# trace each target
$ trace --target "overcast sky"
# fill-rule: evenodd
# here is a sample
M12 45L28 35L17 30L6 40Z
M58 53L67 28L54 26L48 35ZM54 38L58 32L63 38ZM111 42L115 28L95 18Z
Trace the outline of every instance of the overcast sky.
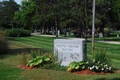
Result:
M23 0L13 0L18 3L16 4L21 4L21 1ZM4 1L2 0L0 0L0 1Z

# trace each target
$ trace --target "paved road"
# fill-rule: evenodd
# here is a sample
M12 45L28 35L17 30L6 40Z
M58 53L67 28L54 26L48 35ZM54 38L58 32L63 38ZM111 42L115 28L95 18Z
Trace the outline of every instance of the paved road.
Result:
M105 41L99 40L95 40L96 42L100 42L113 44L120 44L120 42L110 41ZM57 37L54 35L47 35L36 33L32 33L31 35L41 36L52 37ZM67 37L57 36L63 38L76 39L85 39L83 38L75 38ZM90 39L89 41L91 41Z

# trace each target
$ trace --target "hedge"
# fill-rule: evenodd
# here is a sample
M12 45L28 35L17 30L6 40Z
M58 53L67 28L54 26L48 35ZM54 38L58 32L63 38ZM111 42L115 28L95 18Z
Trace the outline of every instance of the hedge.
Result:
M3 35L5 36L12 37L23 37L30 36L31 32L31 31L23 29L14 28L12 29L7 29L3 31Z

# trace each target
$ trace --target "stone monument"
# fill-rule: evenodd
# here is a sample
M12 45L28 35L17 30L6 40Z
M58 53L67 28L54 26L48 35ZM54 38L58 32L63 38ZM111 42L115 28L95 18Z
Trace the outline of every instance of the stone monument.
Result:
M86 41L82 39L55 39L54 42L54 54L58 59L58 61L62 61L61 64L61 66L68 66L69 64L70 63L74 61L86 61L87 54L86 45Z

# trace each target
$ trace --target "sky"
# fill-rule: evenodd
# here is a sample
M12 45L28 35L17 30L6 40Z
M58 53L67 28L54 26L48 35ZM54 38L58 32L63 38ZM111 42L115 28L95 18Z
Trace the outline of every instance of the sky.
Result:
M16 0L14 1L18 3L16 4L21 4L21 1L23 0Z
M21 4L21 1L23 0L13 0L18 3L16 4ZM2 0L0 0L0 1L4 1Z

